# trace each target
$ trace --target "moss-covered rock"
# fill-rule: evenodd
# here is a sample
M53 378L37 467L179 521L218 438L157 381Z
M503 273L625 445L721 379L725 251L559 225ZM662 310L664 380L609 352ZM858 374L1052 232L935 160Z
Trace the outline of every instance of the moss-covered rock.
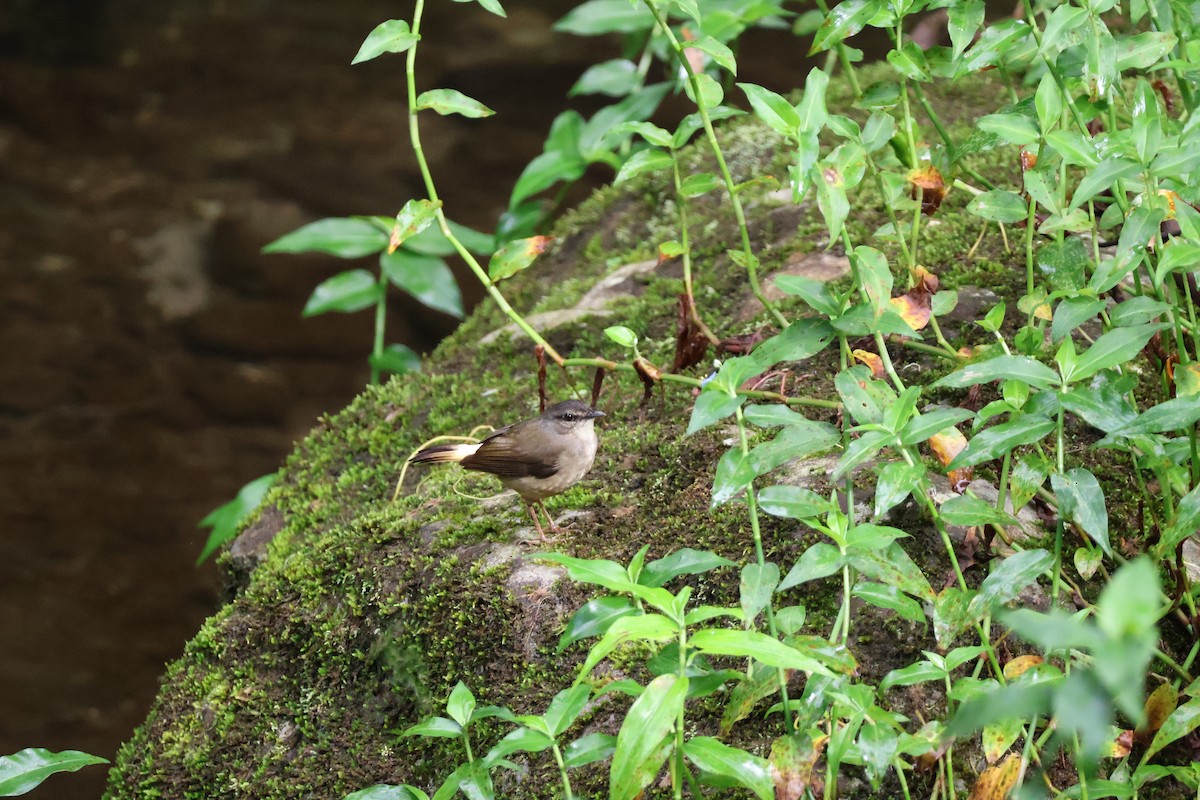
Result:
M507 320L487 302L425 362L424 371L366 391L347 408L324 419L291 456L254 525L275 535L236 595L203 627L168 671L149 718L122 749L110 776L109 799L333 798L382 781L435 788L462 758L453 740L400 738L398 732L438 709L457 680L467 682L481 702L507 705L519 713L541 712L552 695L573 682L585 645L555 651L564 622L593 592L557 577L557 569L529 561L529 523L516 496L480 501L499 490L493 479L450 468L411 470L395 501L392 494L405 459L432 435L466 434L479 424L502 425L537 412L537 366L529 340L498 334ZM600 455L589 477L548 504L556 517L579 511L555 546L570 555L627 562L644 544L653 559L685 546L715 551L737 563L753 557L745 506L735 503L709 510L713 472L731 431L719 428L684 438L693 392L671 386L642 406L642 386L626 374L605 380ZM676 237L672 195L661 180L646 179L600 193L560 222L553 250L502 288L523 314L572 308L595 283L623 265L655 257L658 242ZM670 263L631 274L605 316L577 316L544 334L560 353L621 359L624 353L603 335L603 327L620 322L639 333L643 355L661 365L672 363L681 277L678 266ZM722 337L749 333L769 323L765 315L745 319L751 298L743 272L724 253L739 242L729 204L713 191L691 208L700 310ZM965 192L954 192L921 240L921 259L949 288L984 279L1002 296L1024 276L994 232L967 258L982 224L961 213ZM825 249L828 238L814 203L796 207L762 187L747 192L751 235L766 275L793 256ZM916 659L932 633L879 611L862 611L879 619L854 626L890 634L860 641L864 674L876 678ZM785 172L790 155L775 136L751 120L726 126L721 134L736 181ZM544 754L526 759L527 774L497 776L503 798L558 797L553 762ZM783 520L766 519L762 535L769 559L789 567L816 535ZM996 87L973 81L945 88L937 102L951 125L969 126L976 103L991 101ZM941 545L918 515L911 516L908 550L930 577L948 574ZM807 631L827 635L839 603L819 581L788 600L807 606ZM696 603L737 605L738 572L727 568L691 579ZM835 363L787 365L790 393L829 395ZM731 740L763 754L780 730L779 716L754 715L735 726ZM887 220L868 180L849 223L860 241ZM615 733L629 698L606 694L583 718L588 729ZM593 373L549 368L550 397L590 396ZM708 701L689 711L692 733L716 734L722 704ZM579 773L583 796L598 796L606 774L599 766ZM641 657L616 655L603 675L639 674ZM483 726L477 752L504 734L507 725ZM704 169L710 157L698 147L685 155L691 169ZM920 699L899 697L895 703L929 713ZM830 104L848 102L835 84Z

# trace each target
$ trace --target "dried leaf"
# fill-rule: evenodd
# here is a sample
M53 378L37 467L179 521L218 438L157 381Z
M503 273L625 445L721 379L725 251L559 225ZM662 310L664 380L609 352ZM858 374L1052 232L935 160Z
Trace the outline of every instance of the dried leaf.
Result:
M744 355L750 353L753 348L773 334L773 328L762 328L751 333L729 337L720 341L717 349L736 355Z
M677 329L675 354L671 372L679 372L699 363L704 359L708 346L708 341L696 324L691 309L692 300L684 293L679 295L677 307Z
M1175 710L1178 704L1178 693L1175 687L1170 683L1162 683L1147 698L1144 705L1145 721L1136 729L1136 736L1139 741L1148 741L1154 733L1158 731L1166 720Z
M1020 164L1022 172L1026 172L1035 168L1037 163L1037 154L1024 149L1022 149L1020 153Z
M970 792L969 800L1004 800L1015 783L1020 771L1021 759L1017 754L1011 754L997 766L988 768L981 774Z
M1016 679L1031 667L1044 663L1043 657L1035 654L1030 654L1013 658L1004 665L1003 669L1003 673L1006 679L1011 681Z
M929 440L929 449L943 466L947 465L968 445L965 436L956 428L952 427L933 435ZM973 473L971 467L949 471L948 476L952 487L956 491L962 492L960 487L965 487L970 481Z
M640 356L634 360L634 367L636 372L643 383L644 393L642 400L642 406L646 405L649 401L652 395L652 390L655 383L661 380L661 371L654 365L643 357Z
M885 376L884 366L881 358L878 354L862 349L855 349L851 352L855 359L869 367L874 378L882 380Z
M828 740L828 736L820 736L815 741L803 734L779 737L772 745L770 759L771 774L774 782L776 800L798 800L812 784L814 769Z
M1109 745L1105 757L1118 759L1125 758L1131 752L1134 738L1134 731L1127 729L1120 729L1118 734L1115 738Z
M907 179L911 186L910 191L911 198L920 200L922 213L928 216L933 216L937 211L947 193L943 177L936 167L928 164L909 171Z

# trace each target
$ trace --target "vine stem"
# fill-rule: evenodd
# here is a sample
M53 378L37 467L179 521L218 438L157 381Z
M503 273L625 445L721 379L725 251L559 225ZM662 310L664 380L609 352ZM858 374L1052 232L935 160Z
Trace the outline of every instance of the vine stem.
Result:
M437 207L435 214L441 232L472 271L488 293L506 315L537 344L541 345L549 357L557 364L562 366L564 359L519 313L515 311L477 260L452 232L445 215L422 147L418 121L417 97L415 79L415 65L424 6L424 0L416 0L410 32L418 39L408 50L406 56L406 78L410 140L428 197Z
M653 0L643 0L668 40L676 59L685 73L692 90L692 94L702 121L706 138L715 157L734 211L741 236L743 252L746 258L746 270L753 293L781 327L786 328L790 323L763 292L757 273L756 258L753 253L745 214L735 185L716 136L706 104L703 99L698 79L683 51L682 47Z

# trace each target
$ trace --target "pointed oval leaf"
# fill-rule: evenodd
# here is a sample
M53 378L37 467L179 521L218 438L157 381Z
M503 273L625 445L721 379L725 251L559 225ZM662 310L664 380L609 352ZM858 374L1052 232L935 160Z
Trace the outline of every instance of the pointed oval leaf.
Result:
M1141 351L1155 333L1167 327L1165 323L1150 323L1123 328L1114 329L1100 336L1090 348L1079 356L1076 366L1071 375L1072 382L1085 380L1101 370L1113 367L1133 360Z
M729 746L712 737L698 736L685 741L683 749L685 756L702 771L729 779L750 790L761 800L775 800L774 784L770 772L770 766L767 760L749 753L741 749Z
M530 266L536 258L544 252L552 240L550 236L535 236L529 238L514 240L507 243L498 250L489 261L488 272L490 278L494 281L500 281Z
M575 768L599 761L610 757L615 749L616 737L608 734L598 733L590 733L573 741L563 749L563 757L565 765L569 768Z
M617 737L610 774L610 800L632 800L641 795L642 791L657 774L670 751L673 742L670 735L687 695L688 678L667 673L654 679L632 705L626 715Z
M441 115L455 114L470 118L481 118L494 115L495 111L478 101L454 89L433 89L421 93L418 97L416 103L417 109L430 109Z
M1032 549L1018 552L1000 562L984 580L977 594L970 602L967 612L976 618L995 612L999 607L1015 599L1023 589L1054 565L1054 555L1044 550Z
M383 289L374 275L365 270L357 269L343 272L319 284L314 290L306 304L301 316L309 317L329 312L353 313L377 303L382 295Z
M568 623L558 642L559 653L573 643L582 639L601 635L606 632L617 619L639 612L631 599L624 597L605 596L590 600L577 610Z
M388 235L378 226L367 220L356 218L326 218L306 225L286 235L263 247L263 253L287 253L320 252L343 258L355 258L384 251L388 244Z
M1025 415L1018 419L983 430L970 439L967 447L947 465L947 469L952 470L973 466L1002 456L1013 451L1017 447L1038 441L1054 431L1056 426L1053 420L1045 417Z
M735 562L711 552L685 547L669 555L646 564L638 578L638 582L646 586L657 587L678 576L688 574L700 574L724 566L734 566Z
M1017 379L1036 387L1044 389L1059 382L1059 376L1054 370L1039 362L1026 356L1006 355L966 365L934 383L932 388L949 387L963 388L995 380Z
M967 205L967 211L987 220L1002 223L1014 223L1024 220L1028 215L1028 205L1017 193L1005 190L990 190L974 197Z
M36 787L52 774L60 772L73 772L90 765L110 763L105 759L78 751L71 750L55 752L42 748L27 748L10 755L0 757L0 795L5 797L22 795Z
M793 105L780 95L757 84L745 83L736 84L744 91L756 116L778 134L787 137L794 137L799 129L801 120Z
M699 651L711 654L754 658L765 664L786 669L797 669L807 673L832 674L828 668L816 658L786 644L770 636L754 631L722 629L702 629L692 634L688 642Z
M1074 468L1063 474L1055 473L1051 475L1051 484L1060 504L1059 511L1080 528L1110 556L1112 555L1108 535L1108 518L1103 491L1094 475L1088 469Z
M352 61L353 65L373 59L384 53L399 53L407 50L420 39L419 35L412 33L408 23L402 20L388 20L378 25L366 38Z
M390 283L405 291L426 306L461 319L465 316L461 292L451 270L443 259L433 256L420 255L404 249L381 255L380 264Z

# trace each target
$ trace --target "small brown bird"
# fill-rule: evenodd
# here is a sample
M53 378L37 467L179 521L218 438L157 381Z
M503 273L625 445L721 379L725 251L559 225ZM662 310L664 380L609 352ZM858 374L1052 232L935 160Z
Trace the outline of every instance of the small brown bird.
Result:
M540 505L553 531L558 529L543 502L545 498L561 493L581 479L592 468L598 445L598 437L594 428L594 420L606 414L578 400L567 400L549 407L540 415L497 430L478 443L433 446L420 451L410 459L412 463L433 463L458 462L465 468L496 475L505 487L515 490L522 499L541 538L545 542L545 535L534 507Z

